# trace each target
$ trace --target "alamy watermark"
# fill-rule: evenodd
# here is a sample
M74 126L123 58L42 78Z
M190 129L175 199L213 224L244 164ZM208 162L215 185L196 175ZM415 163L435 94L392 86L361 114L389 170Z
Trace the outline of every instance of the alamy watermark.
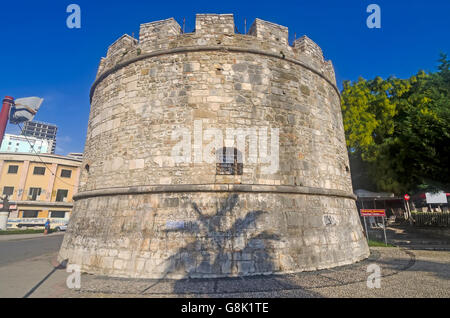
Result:
M381 28L381 9L379 5L375 4L370 4L367 8L367 13L371 13L368 17L366 21L366 23L367 27L371 29L376 28Z
M203 129L203 120L194 120L193 134L189 128L180 128L173 131L171 137L172 141L178 141L172 148L171 155L174 162L178 164L183 163L225 163L232 164L236 162L240 164L248 164L261 165L261 173L266 174L273 174L277 172L279 168L279 128L260 127L238 128L226 128L224 131L220 129L214 128ZM245 150L246 150L248 148L248 156ZM220 151L225 148L224 152Z
M80 289L81 287L81 268L79 265L71 264L69 266L68 264L66 271L71 274L67 277L66 282L66 284L69 289Z
M81 27L81 9L79 5L75 4L71 4L67 6L66 11L68 13L72 13L67 17L66 22L66 24L69 29L75 29L73 28L80 29Z
M379 265L375 264L370 264L367 268L367 273L372 273L368 276L367 281L367 287L370 289L377 288L377 289L381 288L381 269Z

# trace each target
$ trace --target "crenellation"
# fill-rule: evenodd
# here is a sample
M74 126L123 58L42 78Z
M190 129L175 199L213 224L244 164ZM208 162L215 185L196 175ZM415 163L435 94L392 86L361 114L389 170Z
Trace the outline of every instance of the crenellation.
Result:
M336 85L335 73L331 61L325 61L322 50L317 44L304 34L304 36L294 41L293 46L295 57L296 58L314 69L324 76L328 81L334 85Z
M314 42L306 36L298 39L290 47L288 38L289 32L287 27L259 19L255 20L247 34L235 34L234 14L197 14L195 32L183 34L180 26L173 18L142 24L140 28L139 42L128 35L124 35L110 46L106 60L101 61L98 72L97 77L121 63L125 63L142 55L150 54L156 51L188 48L191 52L197 46L200 50L205 47L209 48L220 46L234 48L241 48L245 50L255 50L277 55L282 58L288 58L296 60L320 73L335 85L335 80L333 66L324 61L321 48Z
M134 38L128 35L129 34L124 34L109 47L107 53L107 58L109 58L119 53L121 53L125 52L130 49L135 47L138 43L137 39Z
M142 50L147 51L151 51L164 49L168 47L168 40L175 38L182 33L181 28L177 21L173 18L163 20L142 24L141 24L140 28L139 39L139 43Z
M99 78L98 77L103 71L105 67L106 63L106 58L102 57L100 60L100 62L98 67L97 76L95 77Z
M328 60L324 62L324 72L326 77L335 85L336 85L336 79L335 72L333 64L331 60Z
M288 28L274 23L262 20L257 18L252 25L249 30L248 34L264 40L287 46L289 45L288 38Z
M197 14L196 17L195 29L195 33L199 35L205 35L228 34L234 34L235 27L233 14Z
M293 47L297 50L298 53L309 57L313 59L322 63L324 62L323 53L320 47L313 41L308 37L305 34L304 36L294 41Z

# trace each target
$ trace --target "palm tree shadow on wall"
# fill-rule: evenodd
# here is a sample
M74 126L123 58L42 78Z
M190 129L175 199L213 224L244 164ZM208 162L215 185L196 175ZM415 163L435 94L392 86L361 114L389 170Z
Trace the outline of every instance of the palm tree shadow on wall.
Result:
M194 201L190 204L197 217L196 222L190 222L181 228L165 230L168 235L170 232L187 233L196 239L189 242L166 260L167 265L162 279L169 277L174 274L179 278L174 285L174 293L197 292L191 288L202 288L201 284L215 281L207 278L217 276L233 276L237 277L249 274L269 274L276 270L273 260L274 254L273 242L280 239L277 234L266 231L257 231L257 220L267 212L259 210L246 212L243 217L233 217L233 211L238 203L239 198L238 194L232 194L225 199L214 214L203 213L201 209ZM186 236L181 235L181 240Z

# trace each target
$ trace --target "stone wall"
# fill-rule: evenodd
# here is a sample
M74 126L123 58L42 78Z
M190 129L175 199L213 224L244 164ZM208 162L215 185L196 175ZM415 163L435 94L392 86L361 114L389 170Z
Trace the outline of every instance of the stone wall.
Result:
M258 19L249 33L254 35L225 35L220 30L209 37L202 36L209 24L215 25L213 30L221 29L231 30L233 25L232 16L228 15L221 25L215 21L224 16L199 15L196 26L202 29L199 33L170 36L175 21L170 19L142 25L139 49L154 47L155 42L166 40L166 46L180 51L146 58L127 65L110 74L96 84L93 96L85 153L86 160L91 162L89 176L92 181L85 186L85 190L115 186L125 186L155 184L190 184L215 182L215 164L178 165L175 170L171 157L171 150L178 140L171 140L171 133L175 127L184 127L194 131L194 120L203 120L203 129L214 128L267 127L280 128L280 168L278 173L270 176L260 174L260 165L246 164L242 184L269 184L298 185L351 190L350 176L341 117L339 96L335 87L326 80L326 73L319 75L292 61L276 56L268 56L251 52L226 52L219 48L211 50L210 44L220 43L236 47L259 49L263 52L282 44L286 54L303 54L305 58L328 70L319 47L306 37L296 41L294 47L287 46L287 29ZM115 62L107 60L124 54L112 52L116 46L111 45L105 65ZM183 51L183 48L195 48L192 52ZM88 173L83 173L83 187ZM158 172L153 174L143 173L150 170ZM269 34L274 34L273 44ZM200 46L203 40L210 42Z
M231 267L249 266L248 270L235 269L225 272L216 267L194 271L183 265L182 273L196 276L264 273L258 259L261 252L271 259L272 272L318 269L356 261L369 255L353 199L349 167L340 107L340 99L331 62L324 60L320 47L307 37L299 38L292 47L288 45L288 28L257 19L247 35L234 34L233 15L197 15L195 33L182 34L175 20L169 19L141 25L139 42L125 35L109 48L107 56L101 61L97 78L91 90L91 107L84 158L80 189L71 222L61 250L61 257L82 265L86 271L123 276L157 277L165 267L172 268L173 258L184 245L186 254L204 251L203 238L228 244L225 257L211 245L211 255L232 263ZM239 176L217 176L215 162L196 161L193 153L192 162L176 163L171 152L181 139L172 139L172 131L182 128L192 133L201 126L202 130L217 129L225 133L227 129L279 129L279 167L275 173L266 173L262 162L244 162L243 174ZM254 230L244 229L242 234L222 234L222 225L213 231L196 233L168 233L163 225L176 220L199 225L201 219L194 206L202 206L209 214L220 211L220 204L230 198L236 198L236 204L225 224L229 225L252 211L263 211ZM286 222L286 214L302 223L297 226L280 225L274 233L284 247L272 248L272 239L262 238L263 244L244 257L247 265L239 265L240 259L230 258L235 240L269 231L276 222ZM244 194L231 190L219 192L216 185L238 184L251 186ZM142 189L152 185L172 186L166 194ZM331 228L323 223L330 213L340 222ZM274 191L261 192L257 185L277 187ZM164 224L150 230L148 221ZM210 141L205 139L194 147L206 147ZM250 142L240 152L248 157ZM205 185L208 191L202 188L192 191L196 185ZM126 259L109 251L128 254ZM139 245L135 235L142 236ZM117 189L125 189L125 194L120 194ZM146 240L152 240L154 245L149 246ZM141 221L145 229L136 225Z
M355 209L355 200L315 195L269 193L196 192L192 193L149 193L131 197L127 195L91 197L76 202L70 226L60 257L82 265L82 270L103 275L110 275L123 277L162 278L210 277L286 273L326 268L355 262L367 257L367 248Z

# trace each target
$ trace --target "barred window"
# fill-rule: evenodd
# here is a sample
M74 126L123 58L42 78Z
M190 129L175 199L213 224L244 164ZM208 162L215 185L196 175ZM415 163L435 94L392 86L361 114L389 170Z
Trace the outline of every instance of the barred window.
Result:
M65 213L67 212L63 211L50 211L50 217L53 218L65 218Z
M63 169L61 170L61 174L60 176L64 178L71 178L71 172L73 171L69 170Z
M38 217L39 211L35 210L27 210L23 211L22 217L25 218L36 218Z
M34 167L33 174L34 175L45 175L45 167Z
M65 201L68 195L68 190L62 189L58 189L57 192L56 198L56 202L67 202Z
M217 162L216 167L216 175L243 175L243 171L242 154L237 148L225 147L220 149L216 153Z
M12 196L14 192L14 187L5 186L3 189L3 195Z
M36 201L41 194L41 188L37 188L31 187L29 189L28 200L35 201Z
M8 170L8 174L17 174L18 170L18 166L16 165L9 165Z

